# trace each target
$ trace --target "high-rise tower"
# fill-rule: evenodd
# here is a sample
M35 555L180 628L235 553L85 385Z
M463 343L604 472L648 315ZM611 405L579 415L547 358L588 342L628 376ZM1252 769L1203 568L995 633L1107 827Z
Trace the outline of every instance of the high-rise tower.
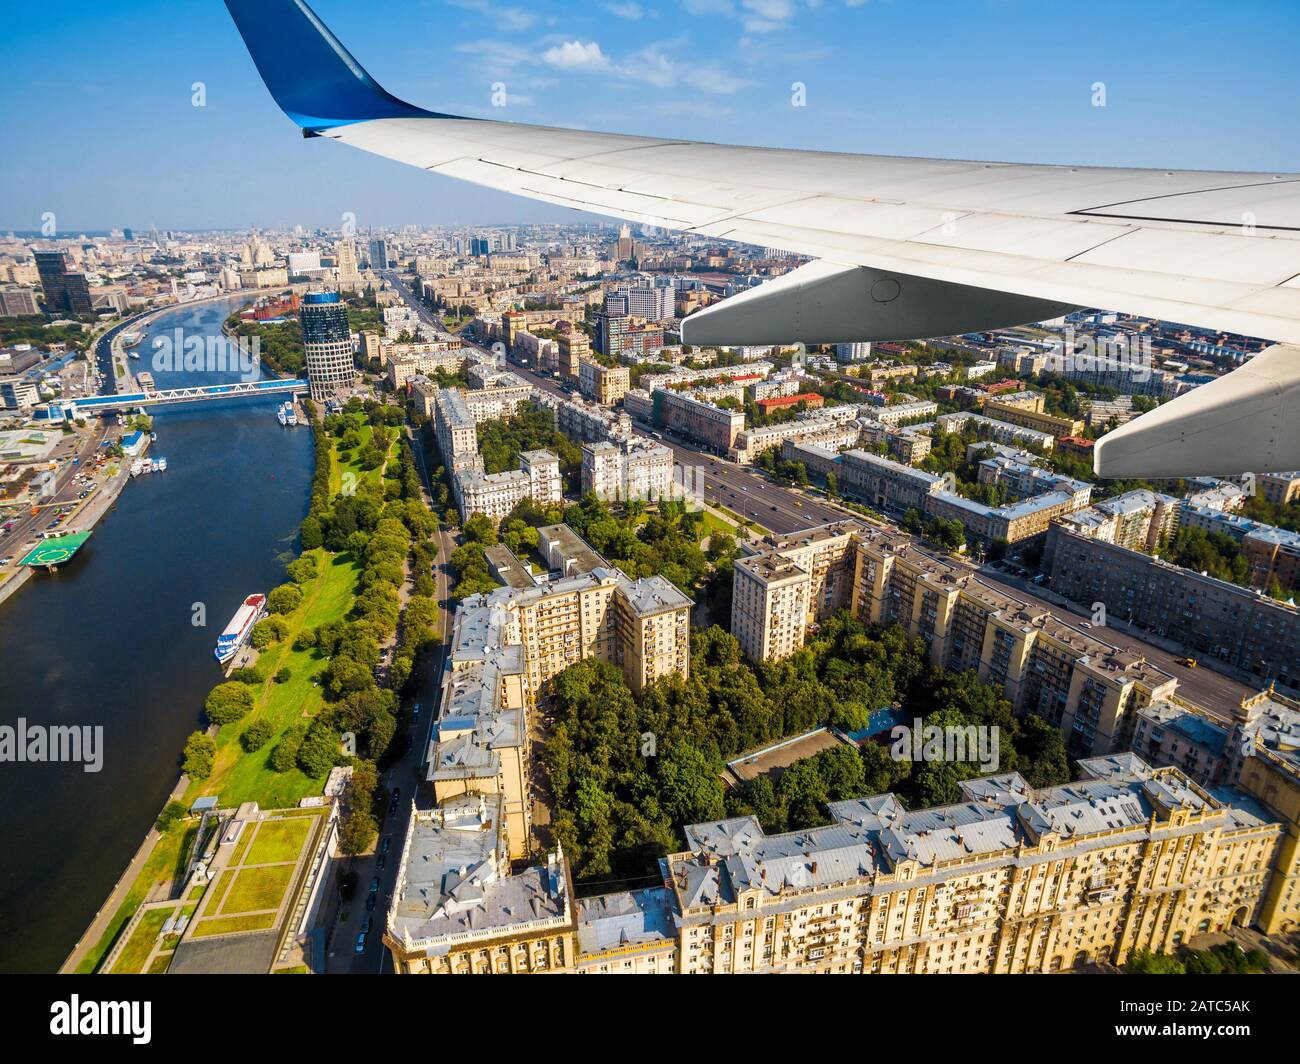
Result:
M304 343L306 366L311 399L324 401L352 388L355 384L354 347L348 320L348 312L338 293L330 292L306 293L299 313Z

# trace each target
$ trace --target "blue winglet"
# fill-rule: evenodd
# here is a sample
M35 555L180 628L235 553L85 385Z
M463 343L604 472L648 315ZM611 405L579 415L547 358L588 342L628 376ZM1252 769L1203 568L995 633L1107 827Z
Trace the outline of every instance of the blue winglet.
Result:
M424 110L398 99L383 89L362 67L303 0L226 0L226 4L265 84L280 108L308 134L338 126L373 119L401 117L453 117Z

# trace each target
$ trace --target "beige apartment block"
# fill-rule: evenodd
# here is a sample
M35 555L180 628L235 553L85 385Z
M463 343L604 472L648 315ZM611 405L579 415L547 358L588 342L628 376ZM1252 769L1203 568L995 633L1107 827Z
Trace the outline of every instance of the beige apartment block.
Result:
M590 358L581 358L579 368L579 386L583 395L603 406L612 406L619 402L630 387L630 369L625 366L608 367Z
M444 830L442 826L481 827L493 811L491 804L416 814L385 936L400 972L743 973L938 974L1051 973L1099 962L1122 965L1135 949L1169 952L1198 935L1246 925L1294 927L1294 871L1296 803L1287 827L1250 795L1235 790L1209 794L1173 767L1153 768L1130 753L1081 761L1079 782L1034 790L1016 772L964 781L962 803L907 811L892 793L831 803L829 826L767 836L753 816L692 825L685 828L686 849L664 858L665 885L568 902L562 854L513 877L481 859L492 832ZM461 876L446 877L447 867L468 869L472 889L461 891Z

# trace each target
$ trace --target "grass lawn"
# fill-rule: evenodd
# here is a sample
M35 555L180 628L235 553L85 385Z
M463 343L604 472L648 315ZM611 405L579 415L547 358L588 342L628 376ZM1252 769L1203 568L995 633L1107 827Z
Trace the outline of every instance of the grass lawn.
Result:
M187 803L202 795L218 795L222 806L231 806L247 801L256 801L264 808L294 807L302 797L320 794L324 780L309 778L296 768L280 773L270 767L269 758L278 741L292 727L317 715L325 701L316 680L328 663L313 650L295 651L292 645L300 632L345 617L353 605L360 568L347 554L334 555L322 548L306 552L317 559L318 576L303 586L303 600L297 610L282 617L289 629L285 639L264 650L259 663L270 677L287 667L290 679L281 685L269 678L254 690L257 705L239 724L223 726L217 735L217 753L212 773L204 780L193 781L187 791ZM246 753L238 739L254 721L268 719L275 729L272 738L256 752ZM343 472L350 471L377 482L382 476L382 468L363 472L354 460L359 448L348 462L340 462L336 448L332 453L330 482L332 491L338 492ZM371 427L357 414L364 443L370 440Z
M76 974L92 974L110 949L119 933L155 886L183 874L188 853L197 831L198 819L189 819L176 824L158 840L140 872L98 943L86 953L76 970Z
M260 822L254 843L244 862L251 865L268 864L296 860L312 826L310 821L301 818L293 820L271 820Z
M704 536L710 536L718 532L729 534L734 536L737 532L737 525L719 517L709 510L705 509L699 512L703 522Z
M176 914L178 907L151 909L143 915L111 971L112 974L140 974L165 923Z
M201 916L206 917L214 915L220 911L220 903L235 876L232 869L224 869L214 886L210 888L203 906Z
M223 916L278 908L295 870L293 862L287 864L240 869L220 911Z
M276 913L268 913L208 920L201 921L192 934L196 938L242 931L266 930L273 927Z

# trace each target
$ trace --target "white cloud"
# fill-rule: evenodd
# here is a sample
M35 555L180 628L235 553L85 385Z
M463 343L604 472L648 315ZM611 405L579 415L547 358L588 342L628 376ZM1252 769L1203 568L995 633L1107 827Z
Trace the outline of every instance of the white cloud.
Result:
M496 5L484 0L448 0L452 5L479 13L489 19L499 31L516 32L528 29L537 22L538 16L534 13L522 8Z
M626 0L626 2L615 2L602 5L606 11L620 18L632 21L640 20L645 13L641 5L633 0Z
M602 51L598 43L594 41L587 43L575 40L565 42L547 50L542 56L544 62L559 69L566 70L597 71L610 68L610 60Z

